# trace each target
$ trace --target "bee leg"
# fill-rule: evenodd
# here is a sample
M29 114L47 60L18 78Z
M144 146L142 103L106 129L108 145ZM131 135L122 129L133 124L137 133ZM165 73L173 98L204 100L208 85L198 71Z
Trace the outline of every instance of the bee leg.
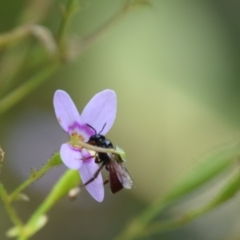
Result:
M97 155L95 153L95 155L83 158L79 159L82 160L84 160L82 161L87 160L92 158L96 158Z
M104 165L103 163L95 173L92 178L91 178L86 182L84 184L80 185L80 187L85 186L94 181L97 177L104 166Z
M106 185L108 182L109 184L109 179L106 179L103 184Z
M97 164L102 162L96 154L95 159L95 163L97 163Z
M108 163L105 167L106 170L109 171L109 168Z

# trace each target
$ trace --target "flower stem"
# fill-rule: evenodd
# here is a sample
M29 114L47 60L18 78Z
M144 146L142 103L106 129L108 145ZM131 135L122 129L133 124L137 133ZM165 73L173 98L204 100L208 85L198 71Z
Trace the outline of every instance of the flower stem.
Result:
M47 28L40 25L32 24L26 24L15 29L10 32L3 34L0 35L0 49L20 40L27 37L27 36L31 35L37 39L40 43L42 43L45 48L50 52L51 52L55 53L56 51L55 41L52 36L50 31Z
M0 100L0 114L4 113L6 111L29 94L41 84L48 79L48 77L54 73L58 68L59 67L59 63L53 63L43 69L42 69L26 82L16 89L11 92L6 96Z
M31 236L36 233L39 229L38 225L39 221L44 214L54 206L54 204L67 194L70 190L78 185L79 185L80 178L79 173L77 170L68 170L60 179L55 185L52 190L47 197L43 202L33 214L27 223L24 228L28 235L29 236Z
M179 228L198 218L225 203L230 199L235 196L240 189L240 174L238 171L233 177L226 185L218 195L214 197L214 199L204 206L198 209L190 211L179 218L162 222L156 222L152 224L151 224L142 232L141 236L145 235L148 236L154 234Z
M71 48L69 47L67 52L60 52L63 50L59 49L60 53L55 56L59 59L54 59L54 62L50 64L46 67L42 69L27 81L19 87L11 92L6 96L0 100L0 114L4 113L18 102L28 95L31 91L35 90L40 84L47 80L49 76L55 72L65 61L61 60L73 60L84 52L94 44L105 33L128 12L138 6L142 4L146 4L149 0L138 0L132 1L128 0L126 4L106 22L101 27L91 34L82 40L79 40L78 43ZM52 40L44 43L45 47L49 49L49 50L53 49L54 42L53 40L50 35L45 32L42 36L42 30L39 34L39 26L37 26L37 35L36 32L36 26L29 24L31 25L25 25L16 29L9 33L0 36L0 47L23 38L30 34L32 34L40 40L46 40L46 35L48 40L52 39ZM62 39L69 18L73 11L76 0L69 0L67 13L65 14L60 27L58 39ZM45 36L43 39L43 35Z
M139 237L155 217L159 215L166 207L172 205L176 201L182 197L185 196L195 190L196 190L205 184L234 165L239 157L240 153L239 147L239 143L237 142L232 144L228 144L221 149L214 153L204 159L205 161L199 165L188 174L182 180L178 181L178 184L163 197L161 196L156 199L141 213L129 223L119 236L118 236L113 240L121 240L119 239L130 240L135 239ZM229 188L233 192L238 190L236 185L240 187L240 174L227 186L227 190L219 196L219 200L215 203L216 205L226 200L228 196L231 196L228 191ZM165 229L169 228L169 223L167 222L161 227ZM200 212L196 212L193 217L197 216ZM172 223L174 227L176 222Z
M160 199L157 199L144 211L136 218L131 221L123 232L118 235L114 240L120 240L122 239L127 240L131 240L136 238L140 236L143 231L146 227L149 222L154 218L156 214L160 214L168 205L169 207L170 202L164 200L160 202Z
M11 205L11 202L7 193L2 183L0 181L0 195L7 211L9 216L13 223L14 224L19 228L19 231L20 235L24 236L23 228L23 224L19 217L18 218L17 214Z
M30 32L31 28L30 25L25 25L20 27L19 27L10 32L6 33L0 35L0 48L4 47L10 44L11 43L15 42L29 35L31 31Z
M66 9L64 5L63 13L63 17L60 26L57 38L58 43L59 43L60 46L63 40L65 32L71 16L72 16L77 7L77 1L75 0L69 0L66 7Z
M139 6L147 3L149 1L147 0L136 0L134 1L128 0L123 7L122 7L111 17L101 26L95 31L89 35L82 39L78 40L78 43L75 44L74 49L69 53L68 60L73 60L87 50L98 40L105 34L107 33L107 31L117 24L127 13Z
M54 167L59 165L63 163L62 162L59 153L55 153L50 160L37 171L33 171L30 175L28 179L24 182L16 189L10 194L9 198L9 202L11 202L17 199L20 193L31 184L39 179L51 169Z

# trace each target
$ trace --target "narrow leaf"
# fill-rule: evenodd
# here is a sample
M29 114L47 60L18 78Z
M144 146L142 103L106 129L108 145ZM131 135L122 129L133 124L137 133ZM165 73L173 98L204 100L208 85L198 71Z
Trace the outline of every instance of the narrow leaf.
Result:
M59 200L64 196L67 195L70 190L78 185L80 180L79 172L76 170L68 170L60 179L55 185L52 190L44 201L35 212L30 219L26 225L25 228L29 236L33 235L38 229L37 227L40 218L55 205L55 203Z
M179 183L165 198L169 200L173 200L185 195L197 189L217 176L228 169L231 166L236 163L236 161L240 154L240 147L238 143L233 143L235 144L228 145L223 148L215 153L209 156L194 169L181 181Z
M226 185L214 199L202 207L198 209L192 210L181 217L173 220L163 221L158 222L151 224L142 232L141 236L146 235L150 235L155 234L166 231L173 230L173 229L181 227L193 221L197 218L206 214L210 212L221 205L225 203L229 200L233 198L240 190L240 174L238 171L228 182Z
M225 171L231 166L235 164L240 154L240 147L238 141L237 143L229 144L219 149L214 153L207 157L205 157L201 164L191 171L183 180L179 180L179 183L163 197L161 196L154 201L141 213L129 223L124 230L115 240L119 240L123 239L127 240L134 239L139 236L149 223L152 220L158 215L167 207L175 201L201 187L205 184Z

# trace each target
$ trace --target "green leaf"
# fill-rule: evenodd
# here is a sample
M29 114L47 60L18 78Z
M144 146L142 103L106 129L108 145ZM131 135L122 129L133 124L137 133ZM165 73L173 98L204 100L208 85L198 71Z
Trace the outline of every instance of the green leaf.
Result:
M224 188L220 193L220 194L216 196L212 202L210 203L208 207L207 206L208 211L213 209L224 203L235 196L236 194L240 189L240 174L238 171L235 175Z
M182 180L181 179L175 188L166 196L166 200L171 201L175 199L179 198L197 189L207 183L214 178L220 174L225 171L231 166L236 163L236 161L240 154L240 147L238 143L234 143L226 146L220 150L213 154L205 158L203 162L201 161L200 165L199 165L194 169Z
M76 170L68 170L60 179L55 185L52 190L44 201L35 212L30 219L24 228L27 233L28 236L32 236L37 231L40 229L38 224L40 220L45 214L45 213L53 207L57 201L58 201L70 191L70 190L78 185L80 180L80 176L78 171Z
M140 234L142 237L151 235L181 227L193 221L197 218L206 214L210 212L221 205L225 203L232 198L239 192L240 188L240 173L238 172L233 175L233 176L227 183L217 196L216 196L208 203L202 207L194 210L192 210L185 214L179 218L173 220L154 222L156 223L151 224Z
M42 215L44 216L39 217L38 221L36 221L36 225L34 226L34 230L35 230L33 233L33 229L29 230L28 229L24 229L25 233L24 232L24 237L20 237L20 239L27 239L27 237L25 237L25 236L29 236L29 234L33 235L36 232L45 226L48 220L47 216L46 215ZM12 228L7 231L6 236L12 238L12 237L16 237L20 235L20 228L15 226L15 227Z
M17 226L13 227L6 232L6 236L10 238L16 237L20 235L20 231L19 227L15 227Z
M0 115L4 113L4 112L8 110L23 99L45 81L57 70L60 65L58 62L56 63L52 63L42 69L37 73L21 85L0 100Z
M235 161L239 158L240 150L239 142L235 143L229 144L225 146L213 153L209 156L204 158L200 165L199 165L188 174L183 180L178 180L179 183L163 197L161 196L154 201L141 213L126 226L126 228L115 240L125 239L126 240L134 239L140 235L149 223L152 220L158 215L167 207L175 201L184 196L196 190L204 185L217 176L225 171L229 168L237 162ZM219 202L223 201L225 194L218 200Z

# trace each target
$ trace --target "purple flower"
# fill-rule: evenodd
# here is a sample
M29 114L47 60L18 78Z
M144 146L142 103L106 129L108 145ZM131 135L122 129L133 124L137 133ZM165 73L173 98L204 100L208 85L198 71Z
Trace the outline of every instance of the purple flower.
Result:
M104 135L109 131L113 124L116 116L117 101L115 91L107 89L95 95L85 107L81 115L79 113L74 103L69 95L64 90L57 90L55 93L53 102L56 116L60 125L66 133L67 132L70 138L69 142L62 144L60 150L60 155L64 164L69 168L79 170L83 183L84 183L91 179L98 169L99 167L95 162L94 158L88 150L81 147L79 143L80 141L87 142L92 135L94 135L94 131L87 124L91 125L97 132L101 131L106 122L106 125L101 133ZM94 199L100 202L104 199L104 188L102 176L100 173L95 180L85 186L86 188Z

